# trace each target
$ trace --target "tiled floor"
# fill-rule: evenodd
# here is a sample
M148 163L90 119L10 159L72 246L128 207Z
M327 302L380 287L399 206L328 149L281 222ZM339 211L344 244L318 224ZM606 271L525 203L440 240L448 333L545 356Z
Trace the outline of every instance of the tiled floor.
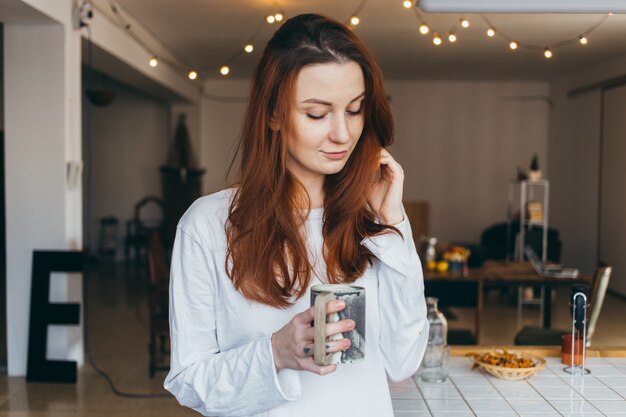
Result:
M148 375L148 350L147 278L144 271L139 271L119 265L101 263L98 272L89 278L89 298L86 307L89 313L88 330L92 353L99 366L109 374L119 390L131 393L163 393L162 384L165 373L159 373L151 380ZM199 414L178 405L174 398L146 399L129 399L114 395L105 381L90 366L86 365L79 370L79 382L75 385L25 383L24 378L8 378L0 374L0 417L53 417L194 416ZM572 399L577 391L563 391L563 386L542 387L526 384L522 390L519 384L511 386L498 385L477 374L462 374L452 375L457 384L445 384L431 388L422 385L418 387L410 380L402 389L394 387L394 400L398 416L428 415L432 411L439 415L459 417L467 414L468 407L473 406L485 413L491 408L501 406L517 415L515 409L538 400L545 409L546 394L552 398L552 414L532 413L533 417L554 416L556 410L571 407L576 411L591 409L608 412L616 403L610 398L571 401L557 398L572 392ZM502 301L497 294L491 294L485 307L483 333L483 344L510 344L516 331L516 308ZM619 318L626 317L626 302L608 296L594 344L626 346L626 327ZM557 327L567 328L567 312L561 305L566 293L556 293L554 322ZM585 382L585 394L608 397L603 380L598 376ZM472 327L472 311L454 310L459 319L450 322L452 327ZM619 375L602 375L605 380L616 383L614 393L624 396L626 390ZM618 364L615 369L606 367L604 372L626 371L626 364ZM525 315L526 319L536 321L538 312L528 309ZM494 399L508 398L506 407L499 401L484 403ZM499 416L502 411L496 411L491 417ZM626 413L626 405L620 411Z
M563 371L563 366L558 358L547 358L548 367L532 378L526 381L509 381L496 378L478 371L472 371L470 358L452 357L450 368L450 377L443 383L427 383L417 379L409 379L390 386L396 417L459 417L466 416L489 417L526 417L569 416L574 417L595 416L626 417L626 358L592 358L586 362L592 374L583 377L570 375Z

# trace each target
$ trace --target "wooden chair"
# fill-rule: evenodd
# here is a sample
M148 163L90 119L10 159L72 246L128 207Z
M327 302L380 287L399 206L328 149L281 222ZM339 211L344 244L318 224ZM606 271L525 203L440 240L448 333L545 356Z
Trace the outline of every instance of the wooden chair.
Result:
M595 331L599 316L608 286L609 281L612 271L612 267L608 266L598 267L594 275L589 293L590 311L587 326L587 345L590 344ZM537 345L541 346L552 345L560 346L562 342L562 335L571 332L568 330L557 330L535 327L524 327L515 337L515 345Z
M149 276L149 314L150 312L149 369L150 377L153 377L156 371L168 370L169 340L169 272L162 243L158 233L154 231L150 236L147 251L147 256Z
M149 243L150 237L154 231L158 232L162 234L164 202L161 198L154 196L147 196L135 204L134 211L134 217L126 222L126 236L124 242L124 249L125 259L128 263L131 257L131 252L134 252L132 257L134 258L136 266L141 266Z

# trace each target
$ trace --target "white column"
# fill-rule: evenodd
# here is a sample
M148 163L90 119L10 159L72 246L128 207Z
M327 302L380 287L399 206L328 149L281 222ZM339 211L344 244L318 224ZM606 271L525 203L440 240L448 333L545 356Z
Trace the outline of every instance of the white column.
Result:
M63 8L64 22L44 24L4 24L4 69L6 188L7 260L7 316L8 372L12 377L26 373L31 282L32 252L36 249L52 249L57 250L78 249L82 248L82 185L80 180L75 188L70 187L66 181L67 162L81 160L80 63L80 34L71 27L71 1L66 1ZM50 326L47 358L83 361L82 330L77 326ZM51 290L51 300L57 302L81 302L82 283L80 277L64 275L53 278Z

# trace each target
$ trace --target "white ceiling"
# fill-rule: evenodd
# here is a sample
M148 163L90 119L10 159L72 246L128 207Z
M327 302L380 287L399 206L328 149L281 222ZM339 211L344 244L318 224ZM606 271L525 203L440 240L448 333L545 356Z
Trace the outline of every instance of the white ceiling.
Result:
M542 50L519 50L513 53L508 47L508 42L501 37L489 38L485 35L487 25L478 14L465 15L471 23L470 28L457 30L459 39L454 45L445 41L441 47L434 47L429 36L419 35L417 29L419 23L414 11L403 8L401 0L369 0L360 14L361 24L355 29L379 57L386 79L431 78L548 79L626 54L626 14L614 14L589 36L589 44L583 47L576 43L556 49L551 60L544 59ZM230 63L232 78L246 78L250 76L262 49L277 26L263 23L263 18L276 4L288 17L307 12L321 13L345 22L359 5L359 0L228 0L114 0L128 13L147 28L172 51L191 67L199 69L204 78L219 77L216 69L239 51L260 24L262 27L256 40L254 54L244 54ZM596 23L603 16L598 14L487 14L488 19L502 32L525 44L548 45L576 37ZM428 14L422 12L429 25L438 32L445 33L459 20L461 14Z

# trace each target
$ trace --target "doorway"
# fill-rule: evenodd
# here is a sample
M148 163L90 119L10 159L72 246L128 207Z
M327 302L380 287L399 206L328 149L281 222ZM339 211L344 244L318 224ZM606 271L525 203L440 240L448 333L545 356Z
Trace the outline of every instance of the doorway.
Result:
M623 160L626 153L626 142L624 138L626 134L626 84L603 91L603 114L601 164L599 247L599 259L613 266L613 274L608 288L626 298L626 260L623 253L626 246L626 219L624 215L626 211L626 196L624 192L624 180L626 176L626 165Z

